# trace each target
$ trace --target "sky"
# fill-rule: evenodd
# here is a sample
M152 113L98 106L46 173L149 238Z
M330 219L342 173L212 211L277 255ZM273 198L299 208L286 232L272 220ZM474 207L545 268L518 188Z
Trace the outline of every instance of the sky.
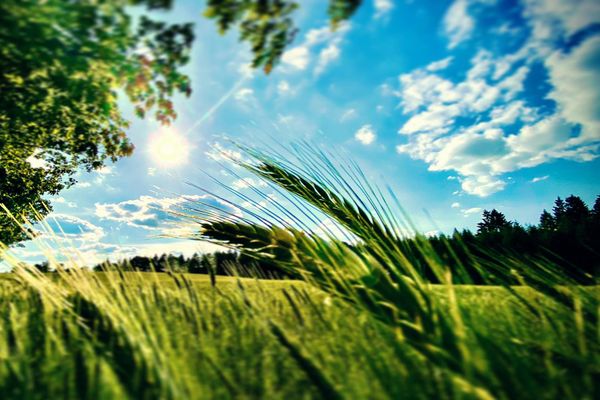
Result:
M454 227L474 229L483 209L495 208L523 224L537 224L542 208L550 209L556 196L578 195L591 206L600 190L600 2L593 0L451 0L365 0L355 15L334 32L330 31L324 1L304 0L295 18L300 31L270 76L247 67L252 55L247 45L238 43L236 31L220 37L213 22L202 17L203 2L176 0L175 8L161 17L170 22L195 22L196 39L190 63L184 68L192 80L193 93L190 98L176 97L174 106L180 117L170 128L161 127L156 121L136 118L129 103L122 101L123 112L132 122L128 134L137 148L133 155L92 173L80 172L79 183L51 199L54 210L47 220L49 229L62 232L56 245L43 236L13 251L25 261L39 260L44 246L68 253L73 246L86 263L92 264L104 259L175 252L187 254L215 249L204 242L160 237L183 228L170 212L189 201L202 201L223 209L232 208L197 188L223 193L214 180L243 194L262 184L246 175L235 176L223 169L220 158L229 138L251 146L284 145L304 140L324 150L333 150L359 164L369 179L391 187L417 227L424 232L450 232Z

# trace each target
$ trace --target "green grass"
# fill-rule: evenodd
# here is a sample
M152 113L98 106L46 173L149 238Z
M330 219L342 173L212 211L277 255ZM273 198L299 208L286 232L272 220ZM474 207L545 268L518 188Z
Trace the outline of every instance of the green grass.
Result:
M328 386L341 398L486 398L495 394L447 373L399 338L398 334L367 314L304 283L295 281L263 281L219 276L213 289L207 276L136 273L77 273L44 275L21 271L0 279L0 390L4 398L274 398L324 398ZM553 332L549 326L535 318L502 287L456 287L456 297L466 324L491 338L518 339L524 342L537 340L541 335L547 346L561 352L576 352L575 328ZM573 371L557 367L545 388L535 381L526 382L529 387L513 388L521 394L550 398L564 394L568 387L571 397L584 398L591 384ZM432 288L445 313L451 312L446 288L438 286ZM530 378L535 378L537 369L549 372L539 362L550 356L529 359ZM518 288L519 293L532 302L545 301L529 288ZM302 363L306 360L318 373ZM575 324L565 321L563 329Z
M269 194L256 189L255 208L241 207L242 214L221 215L198 206L178 213L181 217L198 224L198 232L190 237L230 247L281 271L295 280L269 281L216 277L216 287L208 276L111 272L91 273L69 259L69 270L45 275L11 261L16 273L0 281L0 392L4 398L26 399L71 398L194 399L198 398L315 399L495 399L596 399L600 377L599 287L581 287L563 276L556 267L542 260L493 255L477 262L481 277L501 286L452 285L454 275L469 277L461 268L450 270L425 238L411 230L392 193L385 194L371 183L356 165L334 163L335 158L305 146L296 146L291 156L268 155L244 148L251 161L237 161L241 166L270 182L273 190L279 187L282 200L273 202ZM413 263L402 238L413 234L413 248L441 285L432 285ZM311 224L328 216L346 230L346 242L333 235L318 234ZM240 203L253 200L232 192ZM260 201L271 201L269 207L262 207Z

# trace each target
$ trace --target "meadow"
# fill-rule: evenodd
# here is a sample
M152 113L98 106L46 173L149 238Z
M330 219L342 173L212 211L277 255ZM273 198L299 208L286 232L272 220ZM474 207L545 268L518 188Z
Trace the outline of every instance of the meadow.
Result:
M443 315L458 317L465 328L461 342L462 362L444 360L445 367L417 350L399 333L349 305L303 283L294 281L268 281L219 277L214 287L207 276L140 273L95 273L84 270L46 275L24 269L0 280L0 390L4 398L287 398L591 398L598 371L590 359L592 350L582 338L578 318L527 287L516 289L520 296L545 311L542 319L522 305L505 288L464 286L454 288L431 286L431 293L439 302ZM483 370L493 387L476 383ZM496 346L500 352L487 352Z
M243 149L248 158L234 163L268 181L281 200L273 201L269 193L255 189L254 209L236 202L242 212L227 214L203 207L200 202L177 212L186 226L197 225L189 240L207 240L235 250L283 272L290 280L261 280L235 277L235 265L231 277L110 270L98 273L81 267L77 260L53 264L55 273L43 273L12 260L15 270L0 281L0 391L4 398L27 399L65 398L198 399L210 398L327 399L412 399L425 398L448 399L596 399L600 371L598 286L580 286L547 261L491 254L475 263L486 286L453 283L456 275L466 284L470 275L444 261L419 232L412 233L412 246L438 283L433 285L411 261L402 239L412 226L399 218L403 215L393 196L376 188L351 164L334 163L335 156L295 148L295 158ZM327 215L344 230L341 236L332 229L318 232L306 222L320 220ZM270 198L272 207L258 207Z
M587 0L447 1L276 0L0 0L0 272L0 300L0 400L375 399L545 399L600 400L600 195L590 209L586 203L597 190L600 148L598 102L600 1ZM549 193L562 194L533 226L533 207L550 206ZM475 235L469 230L479 212L483 214ZM378 175L393 180L393 188L378 181Z

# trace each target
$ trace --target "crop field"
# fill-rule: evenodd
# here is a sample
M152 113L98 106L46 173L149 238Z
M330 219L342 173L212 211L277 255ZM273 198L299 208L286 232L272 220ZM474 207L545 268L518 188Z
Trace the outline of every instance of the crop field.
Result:
M179 211L176 216L197 228L187 239L207 241L236 250L292 279L266 280L208 275L135 272L126 264L95 273L73 258L64 264L50 258L51 274L9 259L14 271L0 279L0 391L4 398L19 399L210 399L233 398L270 399L530 399L596 399L600 374L598 286L583 286L545 260L487 252L477 258L448 242L446 255L440 255L423 235L402 236L409 225L400 221L403 211L390 206L396 203L347 166L334 166L325 154L304 153L294 166L286 158L245 150L255 161L237 163L279 188L283 199L272 203L272 209L258 208L264 214L217 214L195 206ZM322 219L327 215L346 231L343 239L329 232L318 234L302 221ZM473 274L484 286L470 285ZM259 191L265 201L271 197ZM462 267L468 260L471 270Z
M523 305L503 287L449 286L432 285L428 290L444 316L449 316L462 330L458 339L451 338L464 360L438 359L395 329L366 313L300 281L267 281L219 277L213 287L208 276L141 273L96 273L81 271L46 275L24 270L0 279L0 390L5 398L270 398L516 398L592 397L598 357L591 352L597 343L586 343L577 315L530 288L516 288L519 297L535 307L546 310L541 316ZM596 296L597 288L589 288L584 292ZM476 383L483 378L490 387Z
M429 1L355 0L0 0L0 389L0 400L422 400L600 400L600 29L600 0Z

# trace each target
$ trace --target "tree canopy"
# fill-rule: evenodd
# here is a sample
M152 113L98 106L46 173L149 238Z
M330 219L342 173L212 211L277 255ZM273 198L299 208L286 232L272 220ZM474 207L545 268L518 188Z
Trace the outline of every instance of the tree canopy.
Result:
M54 195L75 182L73 176L79 169L90 170L102 167L106 161L130 155L135 148L126 135L128 124L118 107L119 96L128 98L140 118L152 112L155 119L166 125L177 117L171 99L176 93L191 94L191 79L181 72L181 67L188 62L194 36L192 23L170 24L150 18L144 13L137 19L128 14L128 6L143 7L145 11L169 9L173 0L3 0L0 4L0 133L0 202L14 215L33 219L48 212L52 207L43 196ZM236 0L214 1L208 0L206 16L215 19L222 33L235 26L239 27L241 40L249 42L254 56L253 65L264 69L268 73L276 64L296 33L290 14L298 8L298 2L279 0ZM0 210L0 242L10 244L27 238L22 230L4 211ZM330 0L329 12L333 26L351 15L361 2L354 0Z
M291 15L299 6L298 1L274 0L208 0L205 16L215 20L221 33L225 33L232 27L237 25L240 32L240 40L250 43L254 57L252 63L253 68L261 67L268 74L279 61L287 45L292 42L297 32L292 19ZM332 26L334 30L340 22L349 18L361 4L362 0L330 0L328 10Z
M498 232L507 227L509 223L504 215L500 212L495 209L490 210L492 211L484 210L483 213L483 217L482 221L478 225L478 233L483 233Z
M101 167L106 159L114 160L132 153L133 146L125 134L128 124L117 107L118 93L122 93L133 103L140 116L152 109L157 120L167 124L176 116L170 98L177 92L190 93L190 80L178 70L188 59L193 37L192 25L165 24L143 16L134 24L130 15L126 13L125 6L138 5L151 9L164 9L170 6L170 0L120 0L106 1L84 0L76 1L54 0L8 0L0 3L0 188L0 200L13 214L33 217L36 212L44 214L49 205L41 196L56 193L74 183L73 175L80 167L89 170ZM22 233L3 212L0 216L0 241L8 244L24 238Z

